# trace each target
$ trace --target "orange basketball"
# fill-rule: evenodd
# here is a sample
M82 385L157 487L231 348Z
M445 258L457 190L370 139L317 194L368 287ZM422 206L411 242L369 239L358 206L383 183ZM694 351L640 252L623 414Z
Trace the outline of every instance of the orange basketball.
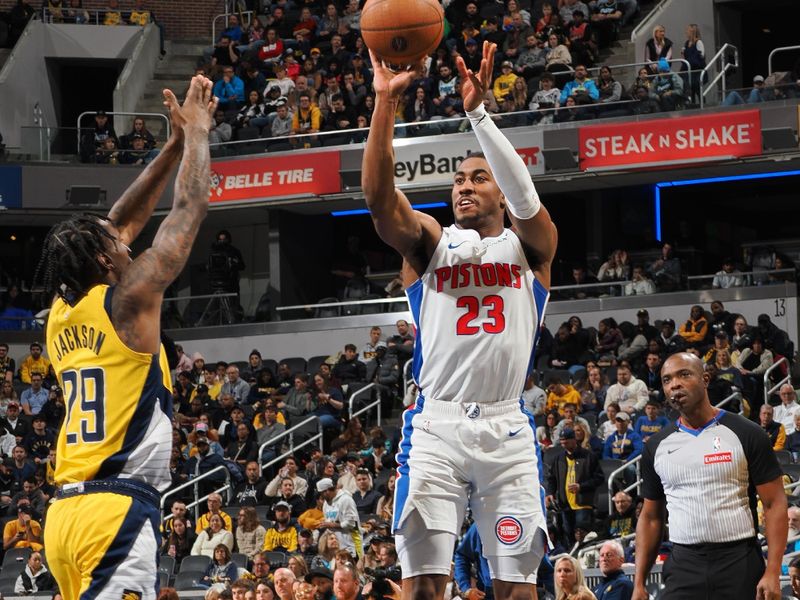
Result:
M434 52L441 41L444 31L444 14L439 0L368 0L363 8L360 19L361 32L366 45L388 64L404 66Z

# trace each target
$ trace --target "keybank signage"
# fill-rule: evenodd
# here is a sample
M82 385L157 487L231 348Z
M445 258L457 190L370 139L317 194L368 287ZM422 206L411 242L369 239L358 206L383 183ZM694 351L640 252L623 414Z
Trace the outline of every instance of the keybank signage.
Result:
M453 134L434 138L404 139L396 141L394 173L397 185L425 183L442 184L451 182L460 162L472 152L480 152L480 147L473 133ZM517 133L506 131L505 133L527 166L532 175L544 173L544 164L541 152L543 145L543 133L535 130Z

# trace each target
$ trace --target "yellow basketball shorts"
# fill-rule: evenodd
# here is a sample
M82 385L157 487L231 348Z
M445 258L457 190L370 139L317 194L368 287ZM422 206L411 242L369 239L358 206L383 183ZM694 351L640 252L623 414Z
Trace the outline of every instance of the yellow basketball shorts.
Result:
M44 534L48 564L59 586L60 592L65 600L90 600L99 599L130 600L151 600L156 598L158 589L159 513L158 508L137 498L115 493L91 493L57 500L49 509Z

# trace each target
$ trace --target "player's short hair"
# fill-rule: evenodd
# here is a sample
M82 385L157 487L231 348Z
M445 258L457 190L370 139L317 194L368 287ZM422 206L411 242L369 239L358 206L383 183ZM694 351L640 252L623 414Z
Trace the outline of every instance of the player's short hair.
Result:
M789 568L796 568L800 569L800 556L798 556L793 559L789 564Z
M357 351L357 347L353 344L349 343L344 346L344 350L347 351L349 351L347 350L355 352Z

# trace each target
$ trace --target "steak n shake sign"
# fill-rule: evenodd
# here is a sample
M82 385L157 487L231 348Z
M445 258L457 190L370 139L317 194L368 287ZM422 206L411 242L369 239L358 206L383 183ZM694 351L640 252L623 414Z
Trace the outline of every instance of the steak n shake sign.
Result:
M395 141L395 180L398 185L422 183L432 183L445 184L451 182L459 164L471 152L480 152L480 146L472 133L444 135L425 142L425 138L405 138ZM541 152L543 145L543 135L541 131L532 129L523 133L504 132L524 161L532 175L545 173L544 164Z
M604 125L582 126L579 131L579 143L580 165L582 170L622 167L653 166L758 155L762 152L760 113L757 109L716 113L689 117L677 116L670 118Z

